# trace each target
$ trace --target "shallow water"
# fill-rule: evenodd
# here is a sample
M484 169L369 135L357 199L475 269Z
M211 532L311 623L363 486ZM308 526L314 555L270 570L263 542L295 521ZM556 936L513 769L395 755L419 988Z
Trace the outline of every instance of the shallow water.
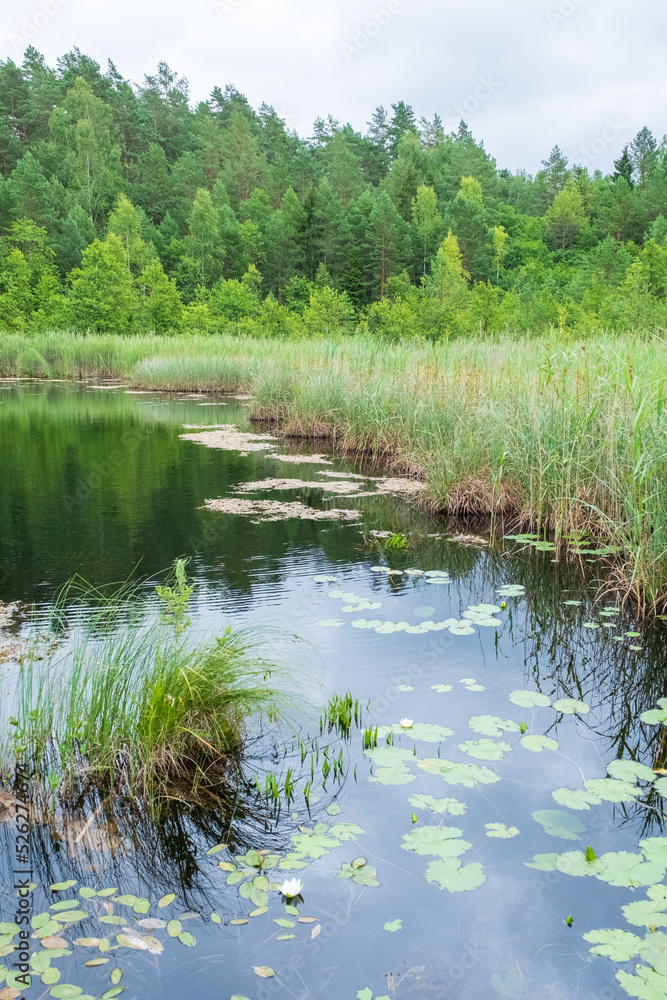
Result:
M639 840L663 836L661 727L638 719L665 695L665 631L640 626L610 598L593 603L605 566L595 562L569 567L511 542L504 549L448 542L446 525L425 517L405 497L346 497L317 490L235 493L240 485L275 477L313 482L323 472L360 473L350 464L302 465L269 458L270 452L218 451L179 437L185 425L233 424L252 432L242 399L154 394L76 384L0 383L0 600L25 602L4 634L15 639L31 624L47 632L49 603L75 573L97 586L143 577L148 613L154 608L153 586L176 557L191 557L193 627L211 635L231 624L260 622L307 639L298 652L320 700L349 689L364 706L364 725L395 726L406 716L414 725L395 732L393 750L364 756L361 731L346 740L322 735L308 814L300 778L292 804L275 817L247 791L233 808L174 808L161 824L127 811L127 803L107 803L87 830L75 804L48 824L35 806L32 819L33 915L84 887L110 887L150 900L147 918L178 919L197 941L172 939L162 927L153 932L164 947L158 955L116 944L116 926L102 922L104 897L82 900L88 916L62 933L66 939L110 936L111 952L80 944L52 962L66 982L97 998L113 987L109 972L120 966L125 998L323 997L576 998L667 995L660 928L667 920L659 907L642 926L626 922L622 906L647 898L647 887L664 883L663 841L650 841L650 867L629 870L645 858L607 857L606 868L578 859L544 862L549 871L526 867L536 856L592 849L598 859L612 851L639 854ZM299 877L305 883L298 913L318 920L302 924L273 890L265 913L233 926L257 907L218 866L252 850L270 850L281 857L270 878ZM239 495L361 511L358 521L283 520L270 522L204 508L205 501ZM632 975L641 959L592 957L584 933L613 927L651 938L643 965L658 970L647 985L614 978L617 971ZM588 801L588 810L553 800L557 788L583 789L585 780L602 779L615 757L642 762L657 772L631 791L614 777L596 790L628 801ZM247 778L298 764L297 739L266 734L254 745ZM292 872L285 861L316 823L349 824L312 848L320 856ZM2 920L12 920L16 899L12 884L14 827L4 822ZM321 756L328 741L343 753L345 777L321 787ZM378 887L336 877L342 864L361 857L377 870ZM388 554L368 542L372 531L406 531L409 548ZM445 577L379 573L377 567L446 572ZM55 987L35 977L26 995L40 997ZM397 632L359 626L370 621L409 624ZM562 698L584 703L572 715L551 706ZM546 707L528 707L524 691L543 693ZM128 924L147 915L116 902ZM509 732L473 720L481 715L501 719ZM76 878L72 891L46 892L51 884ZM468 767L437 774L438 758ZM531 750L530 735L557 741ZM299 448L279 441L280 455L298 454ZM156 900L173 891L175 901L159 909ZM110 955L110 963L86 968L85 962ZM264 965L277 974L265 979L252 970ZM318 730L309 716L299 737ZM6 685L13 674L10 662L0 667ZM208 856L205 851L224 841L230 848ZM451 619L471 626L431 628ZM467 608L481 604L488 607L466 618Z

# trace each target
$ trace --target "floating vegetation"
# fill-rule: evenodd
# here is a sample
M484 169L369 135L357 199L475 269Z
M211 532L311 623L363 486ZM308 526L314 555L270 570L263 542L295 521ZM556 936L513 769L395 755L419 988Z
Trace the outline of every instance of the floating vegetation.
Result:
M535 708L548 707L552 704L549 697L539 692L535 692L524 690L516 690L510 693L509 699L512 703L523 708Z
M336 520L349 521L358 520L361 516L361 512L353 509L315 509L298 501L288 502L265 500L246 500L231 497L227 498L206 500L202 508L222 513L255 517L258 522L272 522L292 519L309 520Z
M365 858L361 857L356 859L349 863L343 863L337 877L341 879L350 879L356 884L368 887L377 887L381 884L377 879L377 869L367 863Z
M586 714L590 711L590 707L585 702L570 698L556 700L553 704L553 708L557 711L564 714Z
M584 832L585 828L578 818L570 813L554 810L537 810L532 813L533 819L541 825L546 833L555 837L571 840L581 840L579 834Z
M640 716L641 721L647 724L652 725L661 724L667 726L667 698L661 698L657 700L658 708L645 711Z
M290 464L308 464L333 465L334 463L323 454L312 454L304 455L296 454L292 455L276 454L272 452L266 458ZM343 473L341 476L347 478L351 475ZM325 475L330 473L321 473Z
M333 480L321 481L309 481L296 479L278 478L267 478L262 480L245 482L236 487L235 491L240 493L264 491L283 491L303 489L314 489L329 493L341 494L347 496L352 496L360 487L359 483L346 480L338 481Z
M467 755L476 759L494 761L498 761L503 760L507 752L511 751L510 744L500 741L495 741L487 739L483 739L478 741L468 741L459 745L459 749Z
M472 788L479 784L491 784L500 780L500 776L486 766L469 763L457 763L439 758L428 758L419 761L418 766L428 773L438 775L447 783Z
M508 584L496 589L497 594L503 597L513 597L511 596L519 597L525 595L525 587L514 584Z
M521 737L520 742L524 748L533 752L540 752L544 750L558 751L559 747L558 741L552 738L538 735L526 734Z
M514 826L506 826L505 824L497 822L485 823L486 835L488 837L502 839L511 839L519 835L520 832L518 828Z
M471 716L468 722L469 727L481 735L492 737L500 736L505 732L519 732L520 726L516 722L491 715L478 715Z
M454 798L445 797L441 798L434 798L433 796L425 794L415 794L410 797L408 801L412 805L418 808L425 808L434 815L450 814L453 815L462 815L467 811L467 805Z
M477 682L475 678L461 678L459 683L463 684L466 690L473 692L480 692L485 690L485 687Z
M253 452L266 451L276 448L276 438L269 434L258 434L240 431L235 425L183 425L186 429L198 432L178 435L182 440L191 441L216 450L239 451L243 456Z

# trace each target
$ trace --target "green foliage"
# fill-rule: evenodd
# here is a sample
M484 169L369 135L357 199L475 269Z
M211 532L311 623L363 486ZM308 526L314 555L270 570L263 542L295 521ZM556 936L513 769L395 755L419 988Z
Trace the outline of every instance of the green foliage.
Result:
M250 714L264 711L275 719L288 703L269 682L277 668L268 661L259 636L229 628L212 642L185 638L187 606L192 588L186 583L184 561L176 563L174 586L157 588L167 610L161 623L145 625L134 622L109 631L108 624L131 610L131 594L125 593L104 603L99 612L92 615L90 632L78 633L69 651L54 650L47 658L27 652L17 684L14 711L18 721L12 749L31 753L34 766L44 774L59 773L61 786L76 788L78 781L93 777L96 781L131 788L134 795L158 796L179 781L194 790L202 781L216 783L237 763L243 745L244 721ZM57 670L64 682L55 688L48 680Z

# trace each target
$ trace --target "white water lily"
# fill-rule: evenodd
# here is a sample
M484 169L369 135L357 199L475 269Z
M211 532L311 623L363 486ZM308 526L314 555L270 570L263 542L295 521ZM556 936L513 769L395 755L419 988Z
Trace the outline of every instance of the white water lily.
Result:
M409 718L404 718L400 720L400 727L408 729L413 727L413 720Z
M297 878L285 880L280 886L280 892L284 894L288 898L292 898L300 895L303 887L301 880Z

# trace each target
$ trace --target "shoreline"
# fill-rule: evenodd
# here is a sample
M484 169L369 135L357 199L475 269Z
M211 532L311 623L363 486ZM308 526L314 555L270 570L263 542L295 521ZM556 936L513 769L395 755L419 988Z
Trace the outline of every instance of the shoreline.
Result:
M419 501L429 513L462 519L481 516L555 541L555 554L592 544L615 547L609 586L637 605L640 613L667 613L667 441L663 412L667 380L667 362L662 341L627 335L573 342L554 336L549 343L504 335L453 341L437 345L412 342L384 343L368 337L277 341L225 335L202 337L83 337L58 333L29 337L0 334L0 375L8 379L118 380L131 390L252 395L251 421L271 427L284 439L329 443L338 454L426 484ZM20 366L26 350L41 370L30 373Z

